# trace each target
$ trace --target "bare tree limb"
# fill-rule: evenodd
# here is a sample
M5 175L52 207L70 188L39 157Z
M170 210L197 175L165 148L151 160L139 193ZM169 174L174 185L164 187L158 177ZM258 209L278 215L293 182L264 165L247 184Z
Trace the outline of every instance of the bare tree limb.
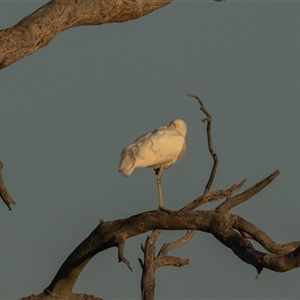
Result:
M141 299L145 300L149 300L154 299L155 283L155 271L156 267L155 262L155 244L158 237L161 234L162 230L154 230L151 234L151 235L147 237L145 244L143 248L144 256L144 261L142 271L143 269L141 280Z
M279 174L279 170L276 170L276 171L253 186L249 188L245 191L244 192L233 197L231 197L227 199L221 204L217 207L216 206L216 211L228 211L234 207L246 201L252 197L260 191L274 180Z
M144 255L144 263L140 258L139 261L143 270L142 274L141 283L141 299L146 300L150 300L154 299L155 287L155 270L160 267L167 266L171 266L180 267L188 264L189 259L177 257L172 256L168 255L168 251L179 247L183 245L189 241L194 235L195 231L188 230L185 236L176 241L163 245L159 252L155 258L155 244L158 237L161 234L162 230L154 230L151 235L147 237L145 244L142 248Z
M217 190L213 192L207 192L201 196L197 198L179 210L193 210L208 202L216 202L228 197L230 195L239 189L243 186L246 180L245 178L243 181L238 184L234 183L232 187L227 189L221 190Z
M218 162L218 158L213 148L211 132L211 129L212 117L208 111L207 111L202 102L198 96L194 94L187 94L187 96L195 98L199 102L200 106L200 111L201 109L206 116L206 118L201 120L203 121L201 122L207 122L207 129L206 127L207 135L207 140L209 151L213 159L213 165L209 179L205 187L205 189L204 194L209 191L210 191L216 173Z
M47 45L60 33L70 28L83 25L99 25L116 22L123 22L136 19L146 15L172 2L172 0L138 0L134 1L122 0L97 0L93 1L79 0L52 0L31 14L22 19L19 23L9 28L0 31L0 69L1 69L20 59L31 54Z
M254 266L259 274L263 268L281 272L290 270L293 268L299 267L300 255L299 247L283 256L279 257L255 250L249 240L241 235L236 230L241 222L237 217L226 212L204 211L185 211L171 212L167 215L165 212L156 210L147 212L132 216L126 219L103 222L98 225L92 232L69 256L60 268L51 283L45 290L43 294L62 299L68 299L72 293L72 289L80 273L94 255L109 248L118 246L118 239L121 235L125 239L150 231L157 230L198 230L211 233L222 243L229 248L243 261Z
M207 126L208 143L211 155L215 158L210 176L203 195L176 212L172 211L165 212L160 210L145 212L125 219L106 222L102 221L82 243L72 252L62 265L48 287L40 294L38 299L72 299L73 295L72 290L80 273L94 255L111 247L118 247L118 260L123 262L131 269L129 262L124 256L124 248L126 239L149 231L153 231L141 248L144 254L144 262L139 260L143 271L143 275L141 283L142 299L154 300L155 280L155 269L162 266L183 266L188 263L188 259L168 255L168 251L184 244L191 239L196 230L210 233L223 244L232 250L235 255L248 264L252 265L257 271L256 279L264 268L279 272L284 272L300 266L300 241L293 242L281 245L274 242L262 230L238 216L229 213L230 209L248 200L264 188L278 176L279 171L275 171L270 175L238 195L231 195L242 187L245 180L225 190L210 191L217 168L217 157L212 147L211 132L211 127ZM162 230L188 230L187 234L178 240L164 245L155 258L155 243ZM211 211L192 211L206 202L218 201L222 199L226 200ZM257 240L269 253L256 250L252 244L251 239ZM210 124L211 119L209 114L203 106L201 106L207 117L206 121Z
M294 242L282 244L278 244L273 241L266 233L256 226L240 217L241 216L236 215L236 219L237 221L235 225L234 223L234 228L240 231L242 235L243 236L249 239L252 239L259 243L263 247L268 251L273 254L280 255L286 255L297 249L300 245L300 242Z
M142 300L150 300L154 299L154 295L155 279L154 274L156 268L164 266L174 266L178 267L188 264L189 260L185 258L174 257L167 254L169 250L179 247L188 242L194 235L195 231L189 230L184 237L176 241L163 245L157 257L154 259L154 244L156 240L155 232L148 238L145 244L144 259L144 263L140 260L139 260L143 270L142 282L141 286L142 292ZM213 165L209 179L207 183L203 194L198 201L194 201L189 206L185 206L182 210L193 207L197 203L198 206L205 202L212 200L213 193L210 191L215 175L218 163L218 159L212 145L211 128L211 116L204 106L199 97L193 94L188 94L189 97L193 97L197 99L200 105L200 108L207 117L201 121L207 122L207 139L209 151L213 159ZM149 256L153 257L150 261ZM150 239L152 243L149 243Z
M69 298L59 298L59 300L104 300L101 298L97 297L93 295L81 294L74 294ZM43 294L35 295L31 294L33 295L19 299L22 300L53 300L53 298L49 295Z
M117 237L116 244L118 248L118 258L119 262L124 262L131 271L132 273L133 271L131 267L130 262L125 258L123 253L124 253L125 240L124 239L119 237L118 239Z
M180 247L187 243L191 240L195 233L196 232L192 230L188 230L186 234L181 238L175 241L168 243L164 244L160 250L155 260L155 267L157 268L165 266L169 266L180 267L187 265L189 263L189 259L179 257L171 256L167 253L170 251Z
M194 236L195 232L195 231L188 230L186 234L181 238L175 241L168 243L164 244L160 250L158 254L158 256L163 255L167 255L168 251L170 251L179 247L185 244L189 241L190 241L193 236Z
M189 259L188 258L184 258L167 255L166 256L162 255L158 257L157 257L155 261L155 264L156 268L167 266L180 267L182 267L188 264L189 263Z
M15 203L11 196L10 195L6 187L2 178L2 174L3 164L0 160L0 196L9 209L10 211L11 209L10 205L14 205Z

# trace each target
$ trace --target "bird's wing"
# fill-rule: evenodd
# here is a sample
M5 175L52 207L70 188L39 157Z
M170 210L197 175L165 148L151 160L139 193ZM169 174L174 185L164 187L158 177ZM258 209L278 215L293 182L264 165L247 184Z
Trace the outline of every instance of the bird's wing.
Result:
M167 128L166 126L162 126L158 127L154 130L151 132L149 132L137 138L134 142L135 143L142 143L147 140L150 136L154 135L156 132L161 131L164 129L168 129Z
M137 139L135 143L139 147L138 157L135 166L138 167L146 167L150 166L156 168L155 166L168 163L170 166L176 162L180 154L185 147L185 141L184 137L175 130L165 127L159 127L154 131Z

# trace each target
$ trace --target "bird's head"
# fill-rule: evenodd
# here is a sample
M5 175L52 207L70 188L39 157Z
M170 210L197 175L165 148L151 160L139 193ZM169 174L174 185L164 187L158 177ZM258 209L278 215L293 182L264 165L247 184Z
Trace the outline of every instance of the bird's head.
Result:
M187 126L185 122L183 120L179 119L174 119L176 120L171 121L168 127L171 128L173 128L177 130L182 136L186 137L187 133Z

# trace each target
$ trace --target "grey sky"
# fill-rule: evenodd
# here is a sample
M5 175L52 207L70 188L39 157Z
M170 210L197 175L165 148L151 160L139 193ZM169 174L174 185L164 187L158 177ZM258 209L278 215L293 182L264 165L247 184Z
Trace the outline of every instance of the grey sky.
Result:
M165 125L175 118L182 118L188 123L187 152L183 159L163 174L163 190L165 207L176 210L201 195L208 177L212 162L207 150L205 129L198 103L185 94L196 93L213 116L213 142L220 161L213 189L227 188L247 177L246 188L279 168L281 175L260 194L233 211L261 228L280 244L300 239L299 160L300 61L299 56L300 1L227 1L222 3L207 1L178 1L141 19L119 24L79 27L63 32L50 45L1 71L0 76L1 105L0 110L0 127L1 139L0 158L4 163L3 179L17 204L10 213L2 203L0 209L1 247L0 266L0 299L14 299L40 292L49 284L61 264L70 253L97 225L99 219L110 220L128 217L157 207L157 192L154 172L149 169L138 169L127 179L117 172L118 156L122 149L140 135L161 125ZM256 270L239 260L233 253L208 234L198 232L191 243L171 253L190 258L190 264L182 268L162 268L156 272L156 299L299 299L300 269L281 274L264 270L259 279L255 280ZM126 266L118 263L116 249L107 250L94 258L83 271L75 287L75 292L94 294L105 299L138 299L141 270L137 258L143 256L140 247L147 234L126 241L125 255L130 261L134 271L130 273ZM32 1L0 2L0 29L11 26L46 2ZM159 240L158 246L185 233L165 232Z

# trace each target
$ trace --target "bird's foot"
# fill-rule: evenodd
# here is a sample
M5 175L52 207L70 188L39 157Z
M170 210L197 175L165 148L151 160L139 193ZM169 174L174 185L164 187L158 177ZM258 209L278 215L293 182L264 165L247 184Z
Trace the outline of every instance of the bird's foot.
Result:
M167 212L169 215L172 211L164 207L159 206L158 209L159 210Z

